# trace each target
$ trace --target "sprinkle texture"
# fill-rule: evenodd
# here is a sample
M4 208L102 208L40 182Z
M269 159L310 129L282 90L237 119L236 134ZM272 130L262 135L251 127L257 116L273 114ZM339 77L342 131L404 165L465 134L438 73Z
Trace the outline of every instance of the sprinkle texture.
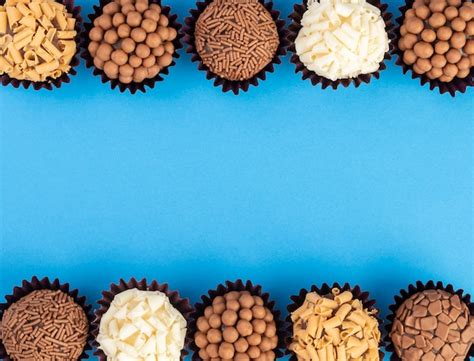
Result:
M214 0L204 11L200 16L196 24L195 36L196 48L204 64L214 73L223 78L233 81L240 81L250 79L267 66L272 60L276 53L279 43L279 38L276 25L270 14L258 0Z
M10 306L5 312L2 319L1 338L9 357L14 360L37 360L66 361L77 360L82 353L87 341L89 327L85 312L79 305L75 303L72 297L61 291L39 290L29 294Z

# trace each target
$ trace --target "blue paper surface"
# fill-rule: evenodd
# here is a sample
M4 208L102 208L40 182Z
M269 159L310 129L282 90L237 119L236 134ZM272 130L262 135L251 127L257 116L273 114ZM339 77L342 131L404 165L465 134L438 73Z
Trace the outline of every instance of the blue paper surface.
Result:
M71 83L51 92L0 87L1 171L0 297L10 293L15 286L34 275L57 277L77 288L93 302L100 298L100 292L121 278L140 277L166 282L196 303L207 290L228 279L245 278L261 284L275 298L280 309L285 310L291 295L312 284L332 281L358 283L374 297L384 316L397 291L418 280L441 280L472 293L474 289L473 184L474 109L472 89L454 99L421 86L391 61L379 79L357 89L322 90L301 79L287 57L260 86L236 97L213 86L182 49L182 55L166 80L144 94L130 95L111 90L81 64ZM182 22L194 2L172 0L168 1ZM291 12L292 2L277 0L275 5L286 16ZM91 12L93 1L82 0L83 16ZM402 2L391 0L389 9L397 16Z

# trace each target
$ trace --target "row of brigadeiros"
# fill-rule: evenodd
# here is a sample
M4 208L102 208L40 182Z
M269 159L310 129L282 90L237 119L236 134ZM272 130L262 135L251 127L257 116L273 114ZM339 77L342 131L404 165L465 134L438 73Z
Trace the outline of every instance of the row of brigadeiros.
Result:
M237 94L259 84L289 50L293 53L291 60L303 77L314 85L321 84L322 88L354 85L358 86L380 76L392 54L397 56L397 64L421 82L453 96L474 84L474 6L471 0L407 0L395 25L387 8L380 0L306 0L294 6L288 29L270 0L206 0L197 3L181 27L169 6L161 5L161 0L101 0L83 25L79 7L74 7L74 0L0 0L0 74L2 85L8 85L52 89L70 81L70 76L76 74L79 52L85 60L87 66L106 83L121 91L144 92L167 74L179 55L177 51L185 43L192 59L214 84Z
M19 361L65 360L70 361L86 359L93 347L98 360L106 361L180 361L191 352L191 360L216 361L234 360L239 361L271 361L289 355L291 361L378 361L384 358L382 347L391 354L390 360L416 361L464 361L474 357L474 308L469 295L441 282L416 282L396 296L386 321L381 319L379 312L369 294L358 286L334 284L314 285L290 297L291 303L287 306L288 316L284 320L269 294L250 281L227 281L201 297L201 301L193 306L176 291L170 290L168 285L146 280L121 280L102 293L98 308L92 315L92 308L79 293L60 281L34 278L30 281L24 281L20 287L15 287L12 295L6 296L7 303L0 305L0 359Z

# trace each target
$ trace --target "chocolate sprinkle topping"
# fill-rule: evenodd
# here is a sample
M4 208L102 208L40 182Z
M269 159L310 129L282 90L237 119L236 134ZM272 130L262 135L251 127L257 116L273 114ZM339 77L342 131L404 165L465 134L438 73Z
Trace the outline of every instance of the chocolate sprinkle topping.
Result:
M34 361L38 360L65 361L77 360L83 352L88 336L88 322L87 317L82 308L68 295L62 291L38 290L29 294L10 306L3 315L0 336L8 354L14 360L29 360Z
M258 0L215 0L206 8L197 21L195 33L197 51L201 57L204 64L209 67L211 71L223 78L230 80L241 81L251 78L271 62L279 45L279 37L275 23L270 14Z

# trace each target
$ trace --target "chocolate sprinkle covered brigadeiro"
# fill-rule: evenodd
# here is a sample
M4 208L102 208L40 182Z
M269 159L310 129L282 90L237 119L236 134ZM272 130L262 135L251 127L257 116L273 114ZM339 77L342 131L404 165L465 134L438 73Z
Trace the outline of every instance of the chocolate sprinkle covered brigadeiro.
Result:
M411 68L415 76L431 82L434 86L438 85L443 92L448 91L453 95L456 90L464 91L467 84L472 84L473 76L472 70L474 63L474 9L472 1L458 0L415 0L411 6L408 5L400 23L397 53L405 67Z
M223 78L234 81L240 81L252 78L269 64L275 55L279 44L279 37L276 25L271 15L263 5L257 0L214 0L204 11L197 20L195 32L195 42L196 48L204 64L213 72Z
M30 360L34 361L53 360L78 360L83 352L87 342L89 327L88 318L82 307L74 301L72 297L60 290L43 289L33 291L9 306L3 315L1 326L1 339L9 358L13 360Z
M447 360L462 361L466 358L474 340L474 319L470 313L468 306L463 302L458 294L454 294L442 289L426 289L412 295L401 304L396 311L390 333L390 337L397 355L402 360L442 361Z

